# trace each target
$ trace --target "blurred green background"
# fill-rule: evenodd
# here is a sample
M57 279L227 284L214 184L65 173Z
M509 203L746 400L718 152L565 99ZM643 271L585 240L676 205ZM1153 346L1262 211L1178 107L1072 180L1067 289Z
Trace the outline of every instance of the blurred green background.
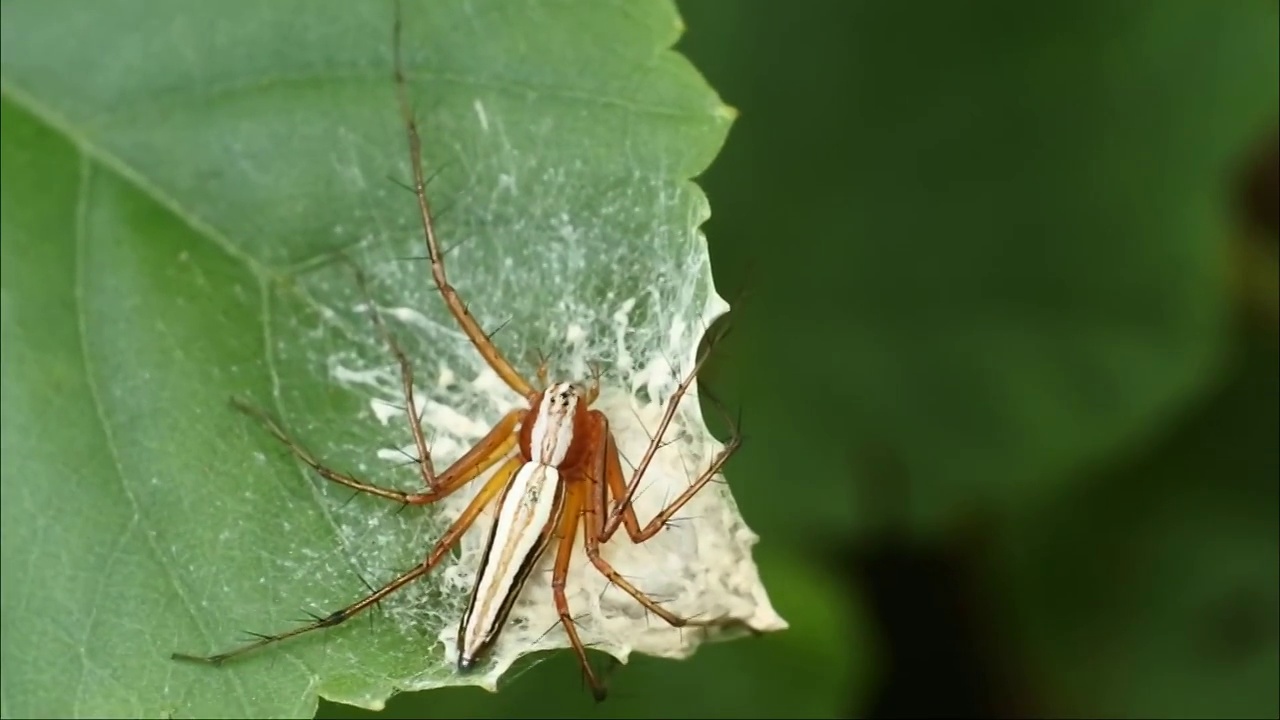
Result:
M566 717L1223 716L1276 717L1280 645L1277 406L1277 5L1272 2L882 3L685 1L679 7L689 29L678 45L739 114L724 150L700 181L713 205L707 232L722 294L747 293L732 315L734 330L703 379L743 412L748 443L727 470L744 515L764 539L758 551L763 577L793 629L775 636L707 647L682 664L639 658L613 673L614 696L598 709L572 682L574 659L559 654L512 678L500 695L458 688L394 698L385 717ZM321 717L374 717L325 703Z
M507 677L499 695L467 687L399 695L380 714L323 702L320 718L585 717L1280 716L1280 419L1277 240L1280 7L1274 0L1139 0L1035 3L687 0L678 4L688 30L677 46L738 113L723 151L700 179L714 214L705 227L718 287L734 303L732 331L701 379L744 417L746 444L725 472L745 519L762 539L755 552L771 598L792 629L773 635L705 646L685 662L640 657L610 671L611 697L594 706L569 653L538 657ZM70 147L48 167L73 167Z

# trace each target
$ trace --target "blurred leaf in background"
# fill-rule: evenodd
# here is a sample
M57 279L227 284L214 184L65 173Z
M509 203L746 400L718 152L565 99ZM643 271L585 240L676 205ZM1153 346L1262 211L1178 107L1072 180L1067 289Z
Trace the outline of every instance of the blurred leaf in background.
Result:
M1236 175L1272 143L1278 116L1277 3L1158 2L934 3L807 2L779 6L687 1L681 7L690 30L681 45L741 116L703 182L715 210L707 230L721 287L746 286L751 299L732 314L736 333L708 377L742 406L753 438L729 469L740 504L771 538L792 537L816 547L871 548L895 525L910 528L898 560L913 553L947 561L964 551L956 529L1002 515L1023 534L997 536L1044 551L1026 560L1038 576L977 574L962 594L990 603L970 607L985 635L943 667L993 666L975 674L994 677L989 706L1033 708L1049 716L1090 711L1144 714L1264 713L1275 704L1273 624L1248 622L1253 613L1276 615L1274 539L1278 533L1274 444L1247 442L1213 473L1183 470L1160 499L1156 480L1111 467L1159 444L1174 428L1196 423L1206 397L1237 377L1239 228L1235 212ZM945 714L963 714L954 677L911 674L903 658L946 651L923 617L904 637L884 638L878 671L923 703ZM1177 563L1175 547L1191 553L1185 573L1136 574L1125 594L1153 620L1122 633L1132 608L1108 603L1116 586L1101 540L1060 531L1087 532L1095 523L1146 548L1141 561ZM1249 245L1245 271L1264 310L1276 307L1275 204L1270 229ZM1251 402L1222 411L1249 437L1272 435L1280 397L1259 385ZM1231 664L1177 643L1224 634L1201 614L1216 615L1254 638ZM904 585L891 601L922 613L960 601L913 597ZM1276 345L1274 321L1247 344ZM1275 359L1263 353L1254 371L1276 373ZM1214 539L1218 524L1232 527L1236 540ZM1106 696L1089 692L1111 672ZM1051 590L1029 592L1061 571ZM1186 458L1153 459L1177 468ZM1012 672L1024 656L1041 660Z
M994 588L1009 591L994 606L1011 610L1008 635L1019 638L1029 663L1022 673L1038 686L1040 707L1047 713L1085 717L1276 717L1280 712L1276 683L1280 673L1280 535L1277 531L1280 485L1279 356L1270 338L1254 338L1238 347L1228 374L1229 380L1177 427L1139 457L1084 484L1063 500L1012 519L1002 533Z
M753 437L730 466L740 504L768 535L870 530L886 523L860 495L873 479L849 475L865 464L849 457L872 445L897 455L912 486L906 519L918 530L938 531L975 512L1051 497L1086 469L1148 438L1215 380L1227 336L1229 178L1248 151L1275 124L1277 85L1277 3L1162 0L1120 3L1094 0L1068 3L812 2L790 4L689 2L681 6L690 31L681 46L741 116L703 182L715 211L706 226L720 287L747 286L751 298L734 316L735 333L708 379L743 408Z

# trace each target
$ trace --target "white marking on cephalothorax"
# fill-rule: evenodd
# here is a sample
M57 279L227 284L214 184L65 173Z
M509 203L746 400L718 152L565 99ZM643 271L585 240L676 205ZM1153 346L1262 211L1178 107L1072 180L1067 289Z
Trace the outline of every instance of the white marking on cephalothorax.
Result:
M559 383L551 386L544 391L531 432L530 450L533 461L558 468L564 460L573 441L573 422L579 399L578 389L570 383Z
M499 506L482 566L478 571L470 603L463 616L458 638L459 664L466 668L471 665L500 632L508 614L529 573L550 540L563 503L563 494L558 469L531 461L523 465L515 475Z

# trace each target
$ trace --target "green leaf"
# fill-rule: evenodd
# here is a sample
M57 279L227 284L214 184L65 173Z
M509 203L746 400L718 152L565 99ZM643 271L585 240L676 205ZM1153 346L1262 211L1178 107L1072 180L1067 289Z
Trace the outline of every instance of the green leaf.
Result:
M235 645L241 631L282 632L309 611L333 611L417 563L466 497L396 515L378 498L356 497L310 475L262 427L228 407L233 394L266 408L324 463L378 484L415 489L422 479L395 449L411 445L394 362L368 320L367 303L337 252L366 269L376 302L416 364L418 396L441 468L520 399L498 384L454 326L430 281L413 197L386 178L409 179L408 154L391 81L391 4L241 1L211 4L8 2L3 5L3 618L4 716L309 716L322 696L377 709L394 688L492 682L518 653L565 644L555 625L545 573L536 575L490 668L469 678L455 675L442 644L458 619L481 536L465 537L459 562L383 602L384 618L311 635L217 668L173 663L169 652L210 653ZM681 28L671 4L523 3L495 1L408 3L404 48L436 204L453 282L508 355L530 374L540 351L553 355L552 377L585 378L589 360L605 363L606 396L624 452L637 459L648 440L641 425L689 366L704 324L721 311L698 226L708 215L706 199L688 179L705 168L723 143L732 115L684 58L668 50ZM769 608L749 554L754 540L719 483L687 509L713 518L618 554L618 566L646 590L677 592L676 613L701 603L771 629L786 626ZM688 654L701 635L647 625L640 610L577 558L570 605L590 612L583 634L613 653ZM641 494L649 510L718 446L700 425L695 394L677 417L681 439L651 473L655 491Z
M1221 356L1228 297L1229 182L1248 148L1274 128L1280 77L1276 3L1170 0L1031 3L1009 1L980 3L853 2L794 7L764 4L729 12L722 4L690 2L684 10L692 30L681 46L743 114L725 151L702 181L717 208L707 227L719 285L729 293L745 283L751 296L732 314L735 328L707 382L745 410L748 442L727 469L744 512L765 536L871 528L900 518L918 529L940 530L973 513L1050 497L1084 469L1143 439L1212 381ZM871 474L878 455L892 455L902 472L889 478ZM900 498L886 511L872 501L885 485ZM797 489L785 504L778 501L779 477Z
M1276 677L1280 672L1280 491L1280 388L1274 339L1263 339L1242 350L1229 382L1191 418L1127 467L1106 474L1061 502L1013 518L1005 529L996 577L1005 583L1011 606L1001 615L1022 645L1028 662L1022 673L1046 694L1045 714L1057 716L1164 717L1277 717Z

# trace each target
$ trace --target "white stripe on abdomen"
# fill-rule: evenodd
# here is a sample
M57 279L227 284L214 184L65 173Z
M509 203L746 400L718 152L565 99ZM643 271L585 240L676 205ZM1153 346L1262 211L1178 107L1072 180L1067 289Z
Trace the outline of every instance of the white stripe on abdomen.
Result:
M498 635L525 580L549 542L561 513L564 497L559 470L531 461L520 468L503 494L476 580L469 605L462 619L458 637L458 667L464 670L470 668Z

